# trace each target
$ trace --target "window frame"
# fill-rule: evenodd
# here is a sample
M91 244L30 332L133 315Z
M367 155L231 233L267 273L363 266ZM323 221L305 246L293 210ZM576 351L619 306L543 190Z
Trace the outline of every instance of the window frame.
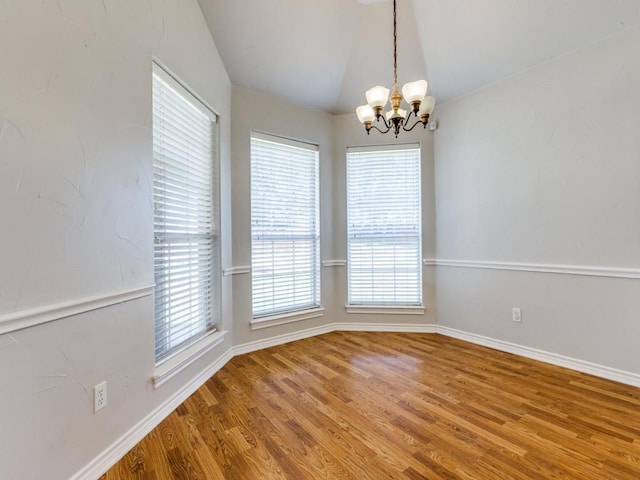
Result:
M345 178L346 204L347 270L347 302L346 309L348 313L412 314L420 314L424 313L423 263L422 258L423 241L422 218L423 213L422 196L422 154L420 142L354 147L346 147L346 174ZM417 221L417 234L398 237L402 239L414 239L417 250L416 254L415 271L417 278L415 285L418 298L414 301L375 301L373 292L369 298L354 299L352 288L354 269L352 253L354 237L353 226L350 219L353 214L350 207L351 199L350 187L351 183L350 169L353 164L349 154L365 154L369 152L373 154L382 154L400 150L413 150L418 154L415 167L418 175L417 188L414 193L417 210L415 214ZM381 234L381 238L391 238L394 236ZM390 223L382 226L389 226L394 224ZM388 175L391 172L384 172Z
M205 328L172 348L164 349L158 355L158 339L154 340L154 356L156 363L156 373L153 377L155 388L193 361L221 342L225 332L217 332L222 315L221 300L221 272L220 197L220 128L219 115L183 82L166 68L155 61L152 64L152 89L154 95L156 90L156 81L160 80L164 85L174 91L188 105L196 110L210 121L211 128L210 173L211 203L206 211L210 216L210 231L206 237L211 243L209 251L211 261L207 273L209 277L209 302ZM154 183L153 187L154 199L153 204L154 226L154 278L156 278L156 249L163 239L163 234L156 229L157 206L155 201L156 189L156 153L154 144L153 149L153 173ZM154 339L158 333L158 309L157 302L160 288L157 283L154 289ZM156 114L156 101L152 99L152 119ZM152 141L155 145L155 127L152 123ZM175 241L181 235L174 233L169 236ZM188 242L189 233L184 232L181 236Z
M250 203L251 273L251 328L255 330L271 326L319 317L323 315L324 309L321 305L321 287L322 281L321 258L320 195L320 166L319 145L253 130L250 135L250 163L251 167L250 192ZM254 141L272 143L276 145L275 149L285 149L289 147L313 152L314 185L314 212L308 212L310 217L314 217L312 223L315 227L314 232L307 235L283 235L279 240L284 241L306 240L300 237L308 236L312 243L311 256L308 260L312 274L311 301L302 305L293 304L279 308L273 308L269 310L261 309L256 313L256 275L258 270L256 266L256 254L257 242L262 241L268 242L269 238L261 240L254 230L256 197L255 190L256 156L254 152ZM270 241L277 241L274 237ZM309 168L304 166L300 168Z

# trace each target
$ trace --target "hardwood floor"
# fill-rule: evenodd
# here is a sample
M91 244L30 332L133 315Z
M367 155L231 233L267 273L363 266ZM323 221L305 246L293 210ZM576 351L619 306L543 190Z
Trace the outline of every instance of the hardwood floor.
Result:
M219 479L438 479L515 479L640 480L640 389L635 388L433 334L406 334L337 332L235 357L101 478L102 480Z

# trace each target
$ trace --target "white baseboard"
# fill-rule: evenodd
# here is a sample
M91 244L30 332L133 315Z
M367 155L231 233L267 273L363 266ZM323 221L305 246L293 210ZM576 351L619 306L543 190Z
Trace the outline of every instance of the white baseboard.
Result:
M334 331L333 324L330 324L302 330L291 333L275 336L260 340L237 345L233 347L233 356L240 355L251 352L280 345L291 342L327 333Z
M384 332L422 333L436 333L487 347L597 376L633 386L640 387L640 375L560 355L435 324L405 324L348 322L329 324L238 345L228 350L170 398L122 436L69 480L96 480L119 460L174 410L228 362L235 356L335 331Z
M96 480L116 463L158 425L172 412L219 370L234 356L230 348L220 357L173 395L165 402L144 418L137 424L123 435L81 470L69 480Z
M295 341L336 331L406 332L429 333L435 333L435 325L397 324L362 323L334 323L281 335L238 345L228 350L166 401L123 435L69 480L95 480L101 476L149 433L183 402L235 356Z
M303 339L336 331L384 332L402 332L425 333L436 333L436 324L407 324L350 322L348 323L334 323L282 335L275 336L252 342L245 343L233 347L233 352L234 356L243 354Z
M233 348L234 356L302 339L336 331L380 332L425 333L436 333L513 354L600 377L633 386L640 387L640 374L625 371L554 353L508 342L435 324L364 323L360 322L345 322L343 323L334 323L289 334L281 335L240 345Z
M640 375L635 373L625 371L558 354L520 345L443 326L438 324L436 332L443 335L513 354L581 372L633 386L640 387Z

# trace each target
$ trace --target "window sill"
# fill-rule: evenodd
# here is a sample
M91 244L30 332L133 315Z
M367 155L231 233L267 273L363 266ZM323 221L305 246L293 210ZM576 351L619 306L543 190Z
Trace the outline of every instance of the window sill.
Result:
M184 349L175 354L156 366L154 374L152 378L153 388L156 389L183 370L224 341L227 331L213 331Z
M346 305L345 308L347 313L364 314L375 314L398 315L423 315L425 312L425 306L398 306L376 305Z
M274 326L286 324L314 318L321 317L324 315L324 307L318 307L309 309L302 310L255 318L251 322L251 330L257 330Z

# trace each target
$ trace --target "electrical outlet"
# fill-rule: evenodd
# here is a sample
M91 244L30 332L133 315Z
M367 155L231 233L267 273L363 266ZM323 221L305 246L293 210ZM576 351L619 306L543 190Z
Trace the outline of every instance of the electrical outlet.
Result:
M95 386L94 387L94 413L95 413L107 406L107 382L105 381Z
M515 322L521 323L522 322L522 318L521 309L519 308L512 308L512 321Z

